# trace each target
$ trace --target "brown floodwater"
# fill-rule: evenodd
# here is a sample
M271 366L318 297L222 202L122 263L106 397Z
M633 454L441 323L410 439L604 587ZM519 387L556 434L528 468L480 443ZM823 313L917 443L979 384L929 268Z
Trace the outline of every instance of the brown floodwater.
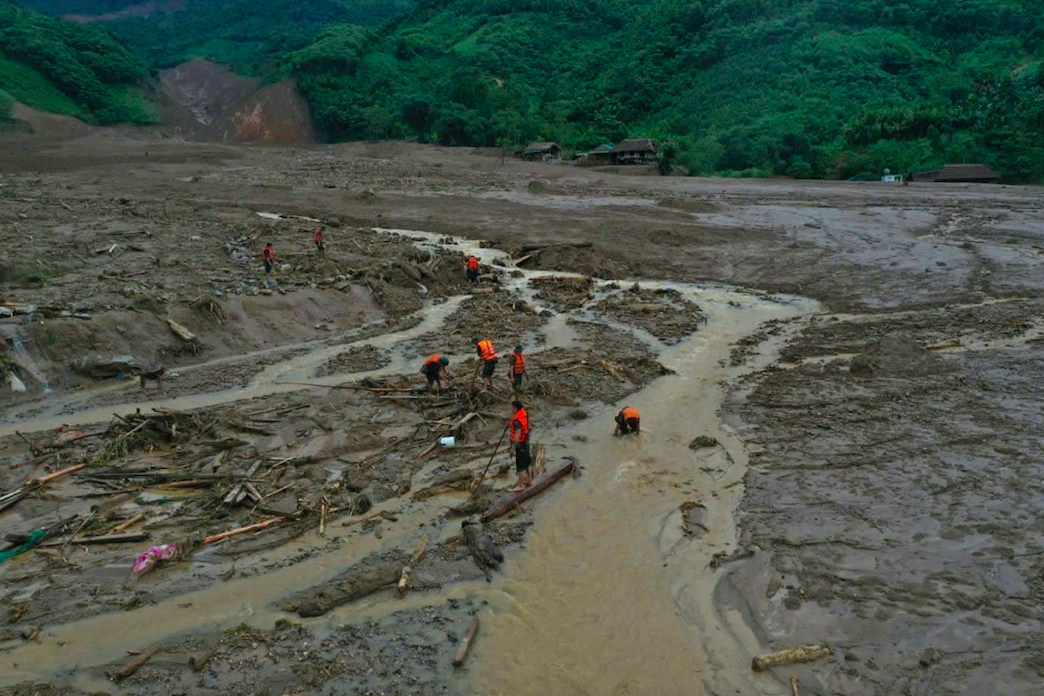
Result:
M743 444L719 418L725 385L774 357L783 337L778 335L763 344L759 355L741 367L730 367L729 354L736 341L750 335L769 320L790 320L788 331L796 331L818 306L801 298L749 294L732 288L642 281L648 288L673 287L698 304L709 318L707 324L681 344L665 347L640 330L634 335L662 350L658 359L676 374L656 380L624 403L608 407L577 427L549 432L535 429L535 439L548 445L549 466L567 453L580 459L583 477L565 482L544 497L524 547L495 582L447 589L437 596L478 595L489 601L467 673L468 692L492 696L700 694L710 685L715 693L752 692L749 659L757 644L735 612L715 604L714 589L722 571L709 567L713 554L736 550L735 510L742 495L748 456ZM408 544L427 511L413 506L383 541L361 536L331 552L249 578L225 582L129 612L115 612L45 629L38 642L28 642L0 655L0 685L53 677L76 668L108 663L133 650L177 634L248 623L269 628L282 613L276 607L280 599L301 588L334 577L348 565L381 548ZM44 429L61 422L97 422L117 411L159 405L190 409L294 389L276 382L301 375L355 343L321 347L268 368L244 389L77 411L73 402L50 406L42 415L7 421L0 431ZM438 327L463 298L457 298L427 311L422 325L359 343L389 346ZM642 411L642 436L611 438L614 413L626 404ZM372 601L309 623L340 622L402 609L402 603ZM547 346L568 345L577 337L561 312L547 324ZM679 506L689 501L704 506L702 535L686 535ZM270 561L291 557L320 540L311 533L267 555ZM105 688L105 682L77 669L73 682L85 690ZM700 434L718 439L719 447L692 451L688 444ZM548 273L526 272L511 285L531 299L528 279ZM442 236L396 231L415 237L422 246L439 244ZM342 374L308 380L334 384L359 375ZM500 251L476 249L486 263L503 259ZM453 240L453 249L471 251L470 242ZM404 366L395 364L380 371L403 371ZM453 523L446 523L440 533L451 535ZM424 603L426 596L417 594L409 603Z

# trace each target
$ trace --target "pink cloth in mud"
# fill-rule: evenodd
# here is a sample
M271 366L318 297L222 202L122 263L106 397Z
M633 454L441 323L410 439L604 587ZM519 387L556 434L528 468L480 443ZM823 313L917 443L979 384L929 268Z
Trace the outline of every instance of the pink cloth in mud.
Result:
M177 544L163 544L165 545L154 546L139 556L133 567L132 572L136 574L143 574L153 568L158 562L163 561L175 560L179 555L179 550Z

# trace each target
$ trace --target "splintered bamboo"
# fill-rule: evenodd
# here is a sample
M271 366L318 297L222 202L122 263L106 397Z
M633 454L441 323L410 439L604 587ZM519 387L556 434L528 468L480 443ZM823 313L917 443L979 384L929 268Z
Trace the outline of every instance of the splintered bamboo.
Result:
M405 597L412 567L421 559L427 547L428 541L428 536L424 534L418 546L407 565L403 567L400 578L397 585L398 592L400 597Z
M824 644L817 644L779 651L756 657L752 661L752 668L756 671L764 671L776 667L799 663L812 662L831 655L833 651L830 647Z
M86 463L80 463L52 473L39 478L34 481L37 484L45 484L56 479L83 469L87 466Z
M537 495L570 473L575 465L575 461L570 459L558 469L550 472L539 478L529 487L521 491L512 492L496 501L481 517L481 522L487 522L508 513L518 507L527 500Z

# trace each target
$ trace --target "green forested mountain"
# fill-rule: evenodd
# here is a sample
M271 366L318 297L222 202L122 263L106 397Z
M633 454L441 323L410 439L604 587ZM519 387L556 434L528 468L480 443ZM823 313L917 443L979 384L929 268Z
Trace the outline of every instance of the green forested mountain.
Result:
M183 9L169 12L157 12L148 17L129 17L106 23L105 27L131 48L146 56L158 67L167 67L195 57L203 57L230 64L239 72L274 79L283 76L284 55L309 45L322 28L341 23L375 26L412 8L414 0L238 0L185 0ZM25 0L26 4L53 15L76 14L96 14L123 9L145 0Z
M959 161L987 161L1012 180L1044 179L1044 14L1038 0L664 0L645 2L615 0L423 0L411 14L374 32L341 25L324 31L311 46L288 56L323 130L333 138L397 137L412 134L450 144L484 144L549 138L574 149L631 136L668 138L678 142L681 161L695 171L828 177L877 176L886 166L901 172Z
M154 119L145 102L140 87L150 79L150 69L141 58L100 29L77 25L47 17L5 0L0 0L0 118L6 117L11 101L17 100L37 109L75 116L99 123L131 122L144 123Z
M551 139L572 150L639 135L675 141L681 162L695 172L828 177L878 176L885 167L904 172L949 162L986 161L1012 181L1044 181L1044 12L1039 0L363 0L276 0L261 4L239 0L188 0L183 11L105 25L157 67L200 55L232 63L238 70L273 78L294 74L311 104L319 127L328 139L416 137L448 144L487 145ZM31 0L38 6L83 4L88 0Z

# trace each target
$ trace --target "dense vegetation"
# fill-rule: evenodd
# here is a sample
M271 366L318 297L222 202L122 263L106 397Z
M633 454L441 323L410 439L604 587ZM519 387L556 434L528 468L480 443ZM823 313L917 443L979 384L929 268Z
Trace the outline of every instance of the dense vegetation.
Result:
M117 22L109 28L160 67L198 54L232 63L238 70L271 78L293 73L308 98L321 131L330 139L412 137L454 145L518 144L531 140L555 140L570 151L630 136L672 140L677 146L677 161L695 172L808 177L877 177L886 168L902 172L962 161L986 161L1012 181L1044 181L1044 17L1039 0L365 0L273 0L262 5L244 0L188 0L185 11ZM38 4L77 5L87 0L32 0Z
M413 0L265 0L187 0L186 8L180 12L162 13L146 18L125 19L109 24L110 29L130 47L149 57L157 67L168 67L195 57L204 57L231 65L240 73L275 79L285 75L285 55L309 45L323 28L336 24L376 25L413 7ZM45 4L54 0L35 0Z
M576 150L629 136L669 138L679 144L678 161L696 172L829 177L878 176L886 168L904 172L958 161L987 161L1012 180L1044 180L1044 74L1040 60L1044 43L1044 14L1035 0L671 0L624 2L620 0L423 0L411 14L374 32L339 25L323 32L312 45L287 58L311 102L320 127L333 139L415 136L448 144L496 144L549 138Z
M0 90L6 97L0 96L0 101L7 102L16 99L34 108L76 116L99 123L131 122L144 123L154 119L143 99L139 87L150 79L150 70L142 60L101 29L60 21L26 9L6 0L0 0ZM6 113L9 107L0 107Z

